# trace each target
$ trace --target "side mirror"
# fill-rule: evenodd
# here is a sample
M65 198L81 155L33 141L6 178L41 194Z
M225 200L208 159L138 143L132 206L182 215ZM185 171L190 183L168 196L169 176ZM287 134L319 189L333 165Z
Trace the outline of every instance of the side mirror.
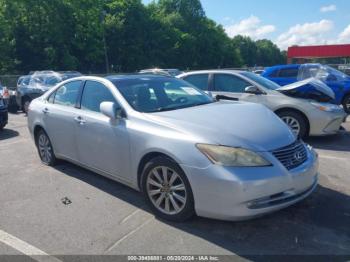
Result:
M214 97L211 91L204 91L209 97L214 98Z
M245 88L245 93L256 94L261 94L262 92L255 86L249 86Z
M122 117L122 113L123 111L119 104L118 104L111 102L102 102L100 105L100 109L101 113L108 117L112 119L121 119Z

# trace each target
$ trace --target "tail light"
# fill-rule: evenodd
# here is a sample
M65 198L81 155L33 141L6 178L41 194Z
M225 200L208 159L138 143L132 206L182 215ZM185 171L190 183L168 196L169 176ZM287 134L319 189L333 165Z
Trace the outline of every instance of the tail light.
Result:
M3 94L3 98L9 98L10 97L9 90L6 88L4 88Z

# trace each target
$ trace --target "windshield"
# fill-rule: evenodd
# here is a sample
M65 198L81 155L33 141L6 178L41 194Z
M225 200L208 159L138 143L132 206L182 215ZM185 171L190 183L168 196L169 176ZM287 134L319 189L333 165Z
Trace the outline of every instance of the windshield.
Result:
M331 67L326 65L322 65L316 64L312 65L308 64L310 65L305 65L300 68L298 76L298 80L302 80L307 79L312 77L324 81L341 81L348 77L346 74Z
M328 66L324 65L326 66L322 66L327 70L328 73L333 75L337 77L340 81L341 80L348 77L347 75L340 71L332 67Z
M213 99L203 92L195 87L184 81L179 79L167 78L160 78L146 77L144 78L111 80L130 105L137 111L147 113L174 110L182 108L186 108L205 104L212 103Z
M240 74L246 77L260 85L266 88L271 90L275 90L281 87L277 84L261 76L254 73L248 72L241 72Z

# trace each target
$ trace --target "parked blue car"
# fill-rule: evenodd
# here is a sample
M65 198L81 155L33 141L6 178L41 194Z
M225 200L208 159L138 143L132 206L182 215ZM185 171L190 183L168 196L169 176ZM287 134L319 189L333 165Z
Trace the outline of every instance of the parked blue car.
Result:
M267 68L262 74L262 76L271 80L282 86L286 85L309 78L313 77L319 79L325 83L333 90L335 94L335 98L332 102L336 104L342 104L346 112L350 115L350 77L347 75L329 66L320 64L294 64L290 65L280 65Z

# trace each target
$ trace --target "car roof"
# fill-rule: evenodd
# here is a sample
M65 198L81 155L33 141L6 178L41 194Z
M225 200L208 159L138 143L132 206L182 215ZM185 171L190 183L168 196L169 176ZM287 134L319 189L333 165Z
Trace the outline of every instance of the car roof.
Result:
M203 74L220 73L227 73L231 74L232 73L236 73L236 74L244 72L248 72L249 71L239 70L223 69L213 69L211 70L201 70L188 72L180 75L181 76L185 75L198 74Z
M118 81L129 80L146 79L144 78L153 79L173 79L173 77L163 75L147 74L132 74L128 75L116 75L106 76L105 78L111 81Z

